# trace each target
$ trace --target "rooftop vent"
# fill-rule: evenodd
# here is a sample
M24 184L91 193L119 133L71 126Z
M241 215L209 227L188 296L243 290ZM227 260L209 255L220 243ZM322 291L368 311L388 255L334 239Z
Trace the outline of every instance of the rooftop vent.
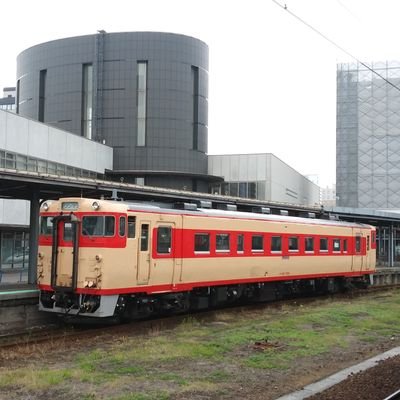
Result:
M204 200L200 200L197 202L197 206L200 208L207 209L211 209L212 207L212 203L213 202Z
M217 209L229 211L237 211L237 206L233 204L227 204L223 203L225 204L219 204L217 205Z
M253 213L270 214L271 214L271 212L270 208L266 207L253 207L252 210Z
M197 209L197 204L192 203L178 202L174 204L174 208L176 209L183 210L196 211Z

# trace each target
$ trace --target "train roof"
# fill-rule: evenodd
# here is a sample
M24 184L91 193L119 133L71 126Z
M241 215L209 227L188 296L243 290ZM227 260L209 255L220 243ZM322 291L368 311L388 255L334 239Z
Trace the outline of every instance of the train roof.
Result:
M281 215L267 214L263 214L255 212L233 211L209 208L202 208L192 204L193 209L180 209L174 208L174 204L169 203L147 202L137 202L95 199L81 198L61 198L58 202L69 201L83 201L105 203L111 206L117 206L116 208L134 212L153 212L165 214L196 216L206 216L218 218L241 219L291 223L304 224L322 226L345 227L371 229L374 228L370 225L359 223L335 220L310 218L298 217Z

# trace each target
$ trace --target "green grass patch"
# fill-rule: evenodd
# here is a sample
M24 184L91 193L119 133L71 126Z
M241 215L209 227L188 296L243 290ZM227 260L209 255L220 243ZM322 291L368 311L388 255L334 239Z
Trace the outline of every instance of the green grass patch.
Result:
M393 336L400 336L400 292L394 291L389 295L377 299L362 297L351 300L330 302L325 301L303 305L298 302L297 306L285 306L281 311L271 308L240 313L218 313L219 320L214 323L203 324L193 317L188 317L177 327L171 330L154 332L150 335L127 337L117 343L104 343L102 349L84 351L79 349L79 355L63 363L63 368L48 368L44 359L39 368L35 366L0 371L0 388L22 388L36 393L51 388L66 390L76 387L83 389L80 398L95 399L134 400L167 399L193 392L208 392L215 397L235 384L238 378L237 371L246 371L249 375L256 369L289 369L298 359L314 357L359 343L373 344ZM96 392L92 390L95 384Z

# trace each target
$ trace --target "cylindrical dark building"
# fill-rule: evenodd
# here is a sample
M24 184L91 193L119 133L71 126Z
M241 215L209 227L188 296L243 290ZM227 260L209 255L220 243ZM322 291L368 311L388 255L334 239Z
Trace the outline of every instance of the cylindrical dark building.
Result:
M17 113L114 147L114 168L110 175L141 184L207 192L208 182L212 178L207 175L208 74L208 46L203 42L194 38L176 34L147 32L108 33L101 31L97 34L57 40L37 45L22 52L17 58Z

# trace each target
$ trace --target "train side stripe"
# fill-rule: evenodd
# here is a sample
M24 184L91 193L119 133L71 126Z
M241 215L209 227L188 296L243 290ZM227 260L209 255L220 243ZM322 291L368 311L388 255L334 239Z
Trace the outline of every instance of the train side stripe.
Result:
M173 284L155 285L147 285L124 288L106 289L89 289L79 288L75 291L80 294L103 295L129 294L132 293L142 293L153 294L167 292L171 292L189 291L199 287L218 286L235 285L240 284L257 283L278 282L307 279L329 278L340 277L360 277L374 273L374 270L369 270L367 271L355 271L343 273L308 274L300 275L291 275L268 277L264 277L241 279L227 280L213 281L193 282ZM38 285L40 290L53 291L53 288L49 285Z

